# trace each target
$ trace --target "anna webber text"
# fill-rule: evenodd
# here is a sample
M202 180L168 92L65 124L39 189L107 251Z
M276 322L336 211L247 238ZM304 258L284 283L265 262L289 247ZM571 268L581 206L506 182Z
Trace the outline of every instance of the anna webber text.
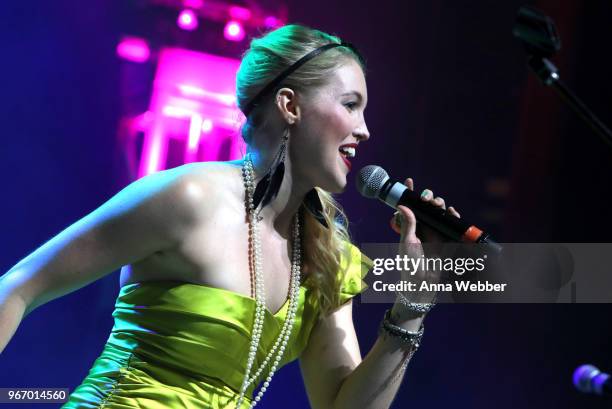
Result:
M504 292L508 283L492 283L488 281L481 281L471 282L467 281L457 281L453 283L430 283L423 281L419 284L407 281L401 281L394 283L385 283L381 281L374 281L372 286L375 292L392 292L396 291L409 292L425 291L442 292Z

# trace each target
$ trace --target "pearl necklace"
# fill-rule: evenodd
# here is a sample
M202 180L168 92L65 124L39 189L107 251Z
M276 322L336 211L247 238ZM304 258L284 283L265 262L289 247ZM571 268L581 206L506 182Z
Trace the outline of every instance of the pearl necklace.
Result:
M266 379L249 408L255 407L267 389L284 353L293 328L294 321L298 306L300 283L301 257L300 228L299 214L295 214L293 226L293 245L288 312L278 337L273 346L257 371L250 377L251 372L256 356L262 334L266 308L265 303L265 295L264 280L261 265L261 244L259 238L258 224L260 220L256 214L253 204L253 194L255 189L253 165L250 154L246 154L242 169L242 173L246 194L245 202L249 223L249 236L251 245L249 253L249 259L250 267L254 270L255 284L255 297L256 305L253 329L245 375L241 388L236 408L240 408L248 387L256 381L269 362L273 359L273 363Z

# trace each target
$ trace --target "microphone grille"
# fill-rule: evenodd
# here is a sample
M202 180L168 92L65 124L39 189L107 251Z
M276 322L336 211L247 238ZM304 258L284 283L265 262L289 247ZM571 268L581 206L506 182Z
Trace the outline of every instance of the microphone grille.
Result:
M374 198L378 197L379 192L389 177L387 173L382 167L374 165L368 165L361 169L356 178L356 186L358 191L364 196L370 198Z

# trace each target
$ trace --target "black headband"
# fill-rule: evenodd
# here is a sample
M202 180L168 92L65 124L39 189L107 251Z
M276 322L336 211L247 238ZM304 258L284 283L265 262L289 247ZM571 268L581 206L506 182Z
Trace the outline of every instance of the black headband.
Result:
M330 49L337 47L347 47L356 54L362 64L363 64L363 59L355 47L349 43L343 42L341 43L330 43L322 46L310 52L302 57L282 72L273 80L264 87L246 106L243 112L247 119L251 112L263 97L273 90L284 80L291 74L308 61L322 53Z

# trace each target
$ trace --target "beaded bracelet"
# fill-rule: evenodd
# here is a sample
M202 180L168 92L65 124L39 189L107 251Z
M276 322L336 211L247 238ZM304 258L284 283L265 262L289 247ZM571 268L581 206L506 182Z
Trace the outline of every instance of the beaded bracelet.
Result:
M433 302L429 303L416 303L412 302L405 297L400 291L396 291L398 297L398 301L403 305L409 310L416 313L423 314L427 313L432 309L435 304L435 296Z
M378 331L379 335L383 332L387 333L387 334L399 339L403 344L411 347L415 351L419 348L424 331L424 326L422 322L418 331L409 331L394 324L390 318L391 310L387 309Z

